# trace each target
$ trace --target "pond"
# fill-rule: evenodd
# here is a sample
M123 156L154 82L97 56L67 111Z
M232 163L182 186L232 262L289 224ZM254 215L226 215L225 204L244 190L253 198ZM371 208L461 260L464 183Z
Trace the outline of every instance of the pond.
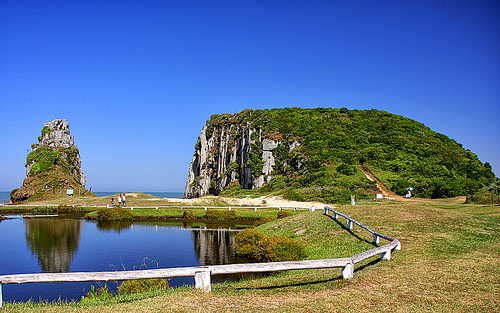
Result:
M209 229L202 225L187 227L183 223L142 222L110 224L93 221L52 217L36 218L24 218L20 216L12 216L11 218L0 222L0 275L51 272L88 272L181 267L252 262L249 260L236 256L232 247L237 231L243 228L233 225L226 225L224 229ZM89 291L91 285L98 287L105 282L88 282L72 283L33 283L3 286L3 301L14 301L72 299L78 300ZM194 277L180 277L169 280L169 286L194 285ZM107 286L116 290L116 282L106 282ZM221 279L235 279L235 277L222 277Z

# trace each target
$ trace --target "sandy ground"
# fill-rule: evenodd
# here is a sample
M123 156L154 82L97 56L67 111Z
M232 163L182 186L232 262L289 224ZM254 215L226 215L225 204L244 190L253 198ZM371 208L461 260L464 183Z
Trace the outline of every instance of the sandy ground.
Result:
M166 198L151 198L146 200L153 201L165 201L178 203L186 205L206 205L207 202L219 200L235 206L258 206L281 207L294 207L309 208L313 207L317 209L319 208L323 208L326 204L318 202L302 202L286 200L280 197L272 196L271 197L263 196L256 198L252 198L248 197L244 198L229 198L217 196L203 196L205 197L190 199ZM139 193L127 193L126 197L137 197Z

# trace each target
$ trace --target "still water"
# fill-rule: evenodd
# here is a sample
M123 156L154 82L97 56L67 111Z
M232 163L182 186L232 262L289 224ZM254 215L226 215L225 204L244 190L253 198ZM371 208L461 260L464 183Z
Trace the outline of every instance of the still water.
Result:
M87 220L54 218L25 218L13 215L12 219L0 221L0 275L51 272L82 272L164 268L249 262L249 260L236 257L232 248L236 231L232 230L207 230L202 227L184 227L183 223L172 224L156 222L152 223L131 223L105 224ZM98 287L99 283L84 282L80 283L34 283L3 286L3 301L47 300L68 299L79 300L89 289L92 284ZM194 277L172 278L169 282L171 286L194 285ZM116 289L116 282L107 282L107 286Z

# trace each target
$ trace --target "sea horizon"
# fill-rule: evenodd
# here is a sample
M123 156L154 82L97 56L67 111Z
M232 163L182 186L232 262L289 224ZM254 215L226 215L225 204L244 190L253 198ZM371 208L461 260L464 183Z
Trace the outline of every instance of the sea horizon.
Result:
M156 197L163 198L175 198L182 199L184 195L184 192L182 192L168 191L170 192L158 191L153 192L149 191L132 191L133 192L141 192L146 194L150 194ZM130 193L131 191L106 191L102 192L96 191L98 192L92 192L95 194L100 197L114 195L120 193ZM3 203L8 203L10 200L10 191L0 191L0 204Z

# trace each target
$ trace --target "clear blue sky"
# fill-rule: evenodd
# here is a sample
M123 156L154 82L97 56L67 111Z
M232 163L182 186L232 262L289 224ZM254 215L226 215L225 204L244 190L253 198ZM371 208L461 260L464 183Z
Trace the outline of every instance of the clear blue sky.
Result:
M36 142L44 123L60 117L67 120L82 157L82 169L94 191L183 191L196 141L201 129L213 113L237 113L242 110L287 107L346 107L350 109L378 109L412 118L455 140L478 155L482 162L490 162L497 176L500 172L500 5L498 1L156 1L21 1L0 0L0 190L8 191L20 186L24 177L26 156L31 145Z

